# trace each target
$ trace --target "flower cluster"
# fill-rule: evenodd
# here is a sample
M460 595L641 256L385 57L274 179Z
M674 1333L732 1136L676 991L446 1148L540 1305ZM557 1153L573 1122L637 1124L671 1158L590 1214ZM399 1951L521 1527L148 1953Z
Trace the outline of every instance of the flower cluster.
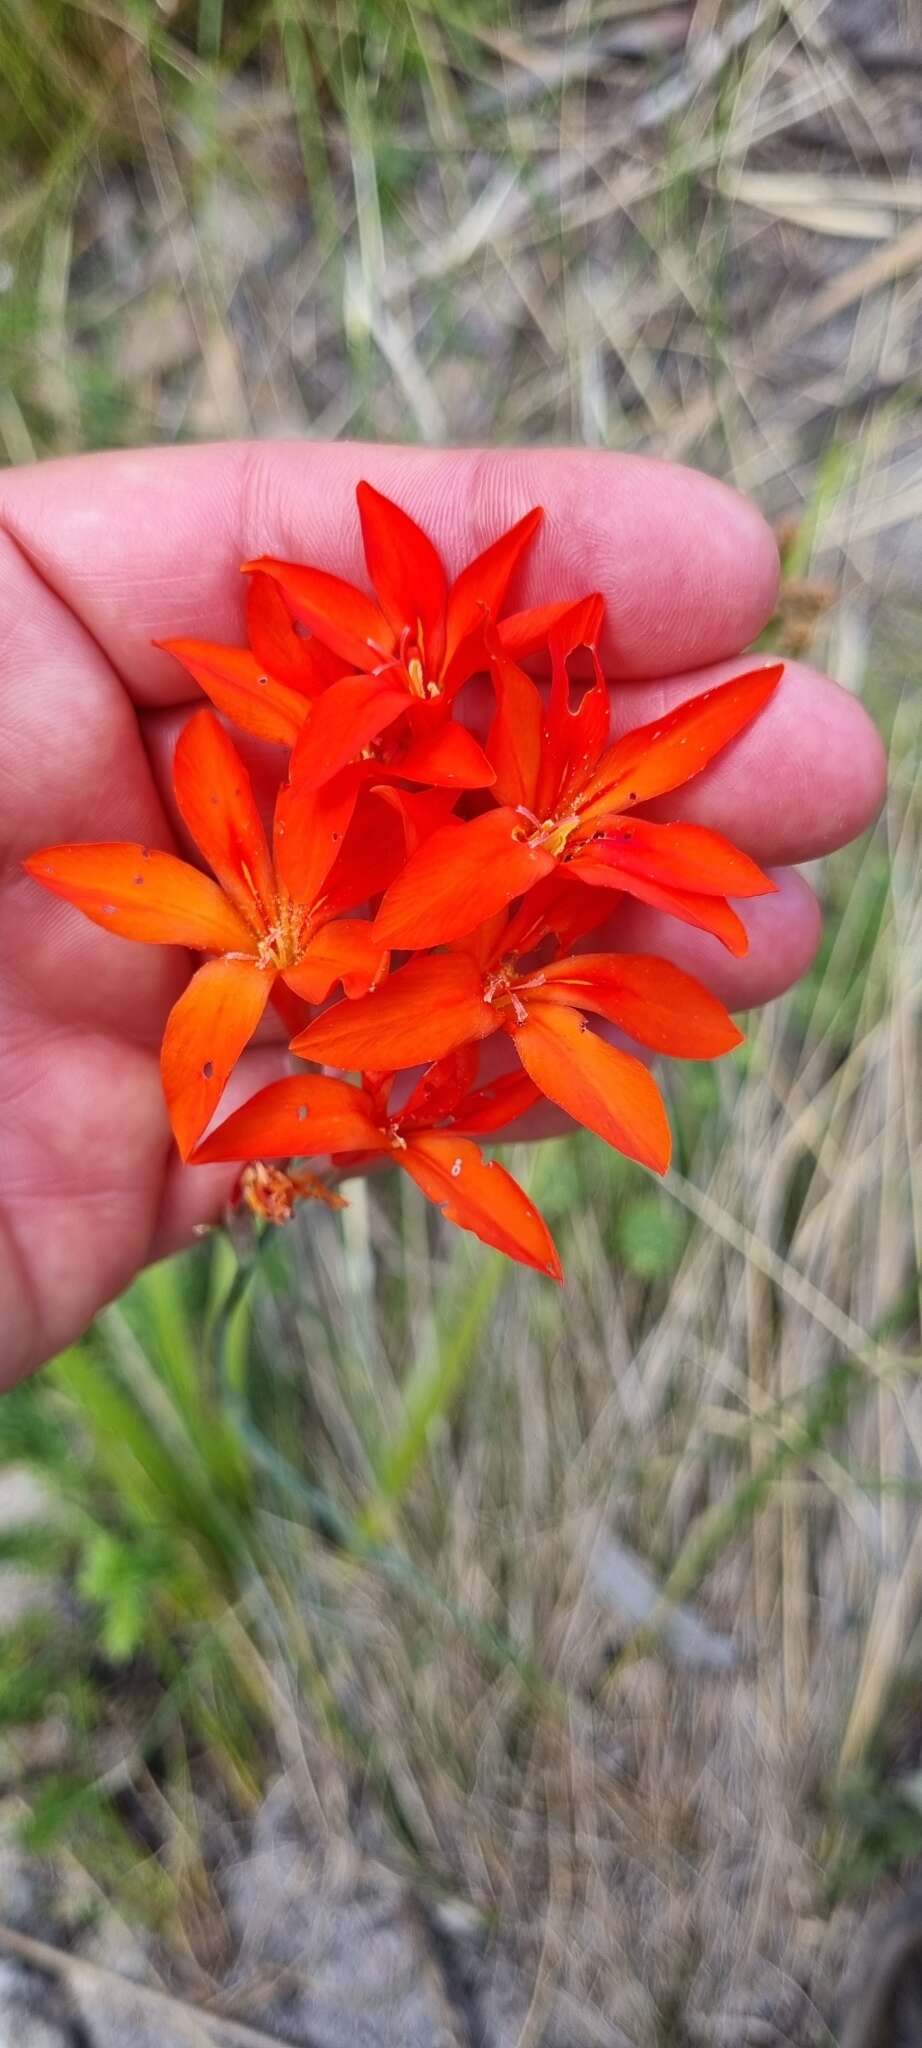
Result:
M499 1133L544 1097L623 1153L662 1173L671 1146L663 1101L646 1063L591 1029L596 1016L651 1052L704 1060L729 1051L741 1037L721 1002L666 959L584 948L624 894L708 932L739 955L747 934L729 899L762 895L774 885L744 853L700 825L655 822L643 809L691 779L758 714L779 681L779 665L745 672L611 743L608 690L597 655L604 606L598 596L507 614L505 594L543 515L536 509L479 555L450 586L434 545L405 512L363 482L356 495L373 598L329 572L268 557L247 564L247 646L164 641L226 721L285 752L268 832L244 760L212 709L193 714L175 749L176 807L212 876L170 853L137 844L58 845L36 852L25 864L34 879L122 938L186 947L206 956L167 1018L160 1065L172 1129L185 1161L243 1161L242 1194L261 1215L284 1221L298 1199L341 1200L302 1160L329 1159L335 1178L387 1161L405 1170L447 1217L509 1255L559 1279L560 1263L543 1219L503 1166L483 1158L475 1139ZM302 1061L359 1075L359 1083L302 1070L265 1088L206 1136L230 1075L271 1002ZM490 678L492 708L482 745L456 715L460 692L477 675ZM490 1038L515 1061L490 1062L481 1076L481 1044ZM534 656L551 680L541 689L522 664Z

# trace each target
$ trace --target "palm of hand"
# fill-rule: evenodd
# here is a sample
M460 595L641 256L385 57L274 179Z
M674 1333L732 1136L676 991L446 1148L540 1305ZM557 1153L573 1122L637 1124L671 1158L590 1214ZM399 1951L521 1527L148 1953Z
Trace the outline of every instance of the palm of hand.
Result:
M169 806L169 747L187 682L149 643L156 633L239 638L238 562L248 553L290 554L359 578L352 493L364 473L432 528L456 566L534 501L549 505L551 532L523 601L601 588L622 628L612 663L623 676L695 667L694 679L636 685L621 724L634 724L714 678L703 665L732 655L757 633L774 600L772 541L752 511L708 481L620 457L565 455L495 457L274 446L94 458L7 475L0 504L0 1012L0 1297L5 1305L2 1374L7 1383L71 1339L145 1261L186 1241L194 1224L219 1215L234 1169L181 1169L174 1160L159 1078L158 1049L166 1014L189 974L182 954L116 939L34 888L19 865L34 847L69 840L133 839L180 851ZM791 670L760 732L736 744L735 759L694 784L682 811L724 831L764 863L803 859L841 843L867 822L881 796L880 748L860 708L810 671ZM789 876L777 896L746 907L752 950L743 963L721 957L714 942L635 908L619 926L617 942L635 950L668 951L737 1007L768 998L804 971L817 939L816 909L805 884ZM233 1089L237 1101L279 1071L279 1048L263 1045L246 1054Z
M16 848L0 880L0 939L4 968L0 993L0 1091L4 1130L0 1217L0 1295L6 1306L3 1354L10 1364L47 1356L83 1327L99 1304L126 1285L137 1267L183 1235L181 1208L159 1078L158 1049L165 1016L187 978L182 954L110 938L76 915L62 920L19 870L18 857L26 844L70 837L133 838L168 847L174 842L155 783L136 712L110 666L69 610L52 598L11 549L3 571L4 667L36 680L16 703L4 698L17 723L12 732L4 715L4 814ZM36 616L54 611L41 622L41 672L66 680L69 706L37 704ZM21 720L37 721L36 745L18 727Z

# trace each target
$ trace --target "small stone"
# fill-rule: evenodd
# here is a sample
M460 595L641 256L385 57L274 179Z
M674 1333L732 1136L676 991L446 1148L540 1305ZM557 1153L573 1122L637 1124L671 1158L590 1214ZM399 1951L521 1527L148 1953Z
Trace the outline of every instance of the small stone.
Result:
M71 2048L73 2038L67 2004L62 1988L56 1979L8 1957L0 1957L0 2048Z

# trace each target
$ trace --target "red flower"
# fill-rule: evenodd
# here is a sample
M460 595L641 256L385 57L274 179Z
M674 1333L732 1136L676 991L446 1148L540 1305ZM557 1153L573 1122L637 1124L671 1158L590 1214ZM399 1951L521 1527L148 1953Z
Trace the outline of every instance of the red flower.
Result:
M349 1070L375 1064L400 1068L439 1058L501 1030L506 1032L537 1091L620 1151L661 1173L669 1166L670 1134L661 1095L646 1065L590 1031L586 1015L601 1016L655 1052L693 1059L716 1058L741 1043L741 1035L721 1002L691 976L653 955L574 954L564 951L585 928L587 890L554 881L531 891L514 917L499 916L453 952L416 958L392 975L379 990L323 1013L292 1041L292 1052ZM524 965L549 932L559 935L555 956L541 965Z
M338 980L350 994L367 990L387 968L387 957L368 922L338 914L368 897L381 877L381 848L373 831L359 849L343 842L356 802L355 785L346 777L313 794L284 785L277 797L271 855L244 764L216 718L203 709L187 725L175 750L174 789L181 816L218 881L168 853L132 844L68 845L45 848L26 861L28 872L54 894L76 904L93 922L126 938L188 947L218 956L200 967L169 1014L160 1055L164 1089L179 1150L186 1157L213 1114L233 1067L254 1032L273 991L286 1016L291 1015L277 983L308 1002L321 1002Z
M447 706L419 707L419 717L439 729L418 733L407 713L407 689L394 668L354 677L346 663L314 636L307 640L297 632L277 584L269 574L253 571L247 601L248 648L190 639L173 639L155 643L182 663L218 710L253 737L295 749L291 767L293 779L317 787L334 772L329 763L354 764L357 777L368 782L389 773L408 781L458 789L490 786L495 776L482 749L466 730L449 722ZM324 692L330 692L330 702L321 704Z
M450 587L434 544L408 514L364 482L356 489L367 565L379 602L331 573L266 557L244 567L273 577L293 616L355 673L326 690L314 708L297 753L298 771L319 784L354 757L356 745L367 746L399 724L397 755L387 755L399 773L410 779L472 788L492 785L493 769L470 734L451 720L452 703L465 680L487 665L483 626L493 620L501 644L521 654L540 648L552 623L571 608L563 604L548 605L496 624L512 574L544 515L537 507L469 564Z
M280 593L270 576L253 574L246 596L247 647L230 646L194 638L173 638L153 643L178 659L221 713L256 738L292 747L311 713L312 701L349 668L318 641L304 639L296 631Z
M363 483L356 493L374 599L330 573L270 559L249 564L246 648L189 639L166 642L225 717L291 753L276 794L271 850L243 761L210 710L193 715L175 750L177 808L216 879L170 854L134 844L49 846L25 863L38 882L120 936L209 954L169 1014L160 1055L164 1090L182 1158L245 1161L238 1197L267 1220L285 1221L300 1200L342 1201L310 1169L266 1163L328 1154L342 1173L392 1161L453 1220L516 1259L560 1279L558 1258L541 1216L502 1167L484 1161L472 1137L500 1131L543 1096L626 1155L664 1172L671 1140L663 1100L647 1066L591 1029L596 1016L654 1052L703 1060L731 1050L740 1036L722 1004L687 974L656 957L577 950L607 915L618 890L715 934L734 952L746 951L746 933L728 899L762 894L773 886L749 858L713 831L636 815L640 808L695 776L759 711L778 682L779 666L747 672L610 744L608 692L596 653L603 608L598 596L501 617L509 582L543 515L533 510L449 583L432 542L402 510ZM294 1032L292 1052L359 1073L362 1086L309 1074L272 1084L200 1142L233 1068L271 1000ZM452 717L458 691L472 674L491 670L496 707L485 750ZM520 1067L477 1089L480 1042L500 1032L511 1040ZM547 647L552 683L546 703L518 661ZM568 663L587 649L593 677L574 708ZM306 1005L323 1004L338 983L347 998L305 1025ZM387 980L391 944L417 953ZM459 790L482 791L460 820L451 814ZM401 1070L426 1068L401 1105ZM378 902L375 922L344 913Z
M563 1275L553 1241L535 1206L501 1164L484 1160L477 1146L459 1132L491 1132L529 1105L537 1092L519 1075L485 1089L471 1091L472 1067L469 1054L459 1054L424 1073L403 1109L390 1110L392 1075L365 1075L362 1089L341 1081L311 1076L292 1077L270 1084L232 1115L196 1149L194 1163L330 1154L352 1169L386 1160L405 1171L448 1218L496 1249L560 1281Z
M556 870L603 889L623 891L713 934L737 955L747 951L746 930L726 899L771 893L775 886L747 856L716 832L691 824L661 824L626 814L690 780L753 719L774 691L783 669L779 664L750 671L679 705L673 711L609 744L608 691L594 651L601 617L601 599L588 599L552 630L553 681L546 712L534 682L496 646L491 654L498 709L486 749L495 769L498 804L458 830L434 833L387 891L375 927L383 943L400 947L428 947L457 938ZM594 680L576 711L571 710L567 659L581 645L593 654Z

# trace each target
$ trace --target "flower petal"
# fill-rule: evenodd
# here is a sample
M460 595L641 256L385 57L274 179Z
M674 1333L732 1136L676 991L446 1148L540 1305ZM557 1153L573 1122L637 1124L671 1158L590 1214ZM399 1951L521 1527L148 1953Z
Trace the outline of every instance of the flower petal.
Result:
M465 1137L427 1131L407 1138L406 1149L396 1153L396 1161L412 1178L428 1198L439 1205L446 1219L469 1231L495 1249L561 1282L562 1270L552 1238L538 1210L508 1172L495 1161L484 1161L477 1146Z
M194 841L233 904L254 931L261 934L274 917L276 883L268 846L246 767L225 730L211 712L203 709L190 719L179 736L174 758L174 790L179 811Z
M505 806L488 812L466 824L439 829L422 845L387 891L375 924L380 938L389 946L427 947L457 939L490 917L555 867L553 856L526 843L521 818Z
M448 586L441 559L427 535L402 509L363 480L356 491L368 571L388 621L397 640L408 628L415 644L421 642L427 674L433 680L440 671L444 641L444 617Z
M514 1030L513 1039L524 1067L545 1096L621 1152L660 1173L667 1171L671 1153L671 1139L664 1104L652 1075L636 1058L604 1042L580 1017L566 1009L536 1002L530 1004L527 1021Z
M745 926L725 898L665 886L646 877L613 868L604 862L593 860L594 847L578 850L570 864L570 871L587 882L603 888L614 888L714 936L736 957L742 957L748 952L749 942Z
M277 975L273 987L271 1002L284 1027L289 1039L306 1026L309 1019L309 1006L295 996L285 985L284 981Z
M776 886L750 858L719 833L697 825L680 823L660 824L629 816L612 824L591 841L591 857L612 868L615 887L621 873L637 874L670 887L712 895L745 898L774 893Z
M596 930L611 915L611 904L594 888L573 876L571 866L561 865L528 891L502 933L497 933L494 954L523 956L532 951L551 933L557 939L558 950L571 949L577 940Z
M510 915L508 908L504 907L471 932L453 941L452 950L462 951L475 962L483 977L507 955L506 936L510 926Z
M448 595L445 619L445 645L443 661L443 687L447 687L454 661L462 645L469 637L479 635L485 615L497 620L512 574L543 519L543 508L533 509L471 562L457 578Z
M494 771L486 754L468 730L447 718L444 723L431 732L412 736L406 751L395 751L389 763L393 771L408 780L443 787L470 789L491 787L495 780Z
M642 1044L660 1053L688 1059L710 1059L723 1055L741 1043L743 1038L722 1002L693 977L666 960L650 955L615 954L580 955L557 960L540 971L540 1000L601 1015ZM527 1003L527 983L521 993Z
M279 882L294 902L308 907L314 904L330 870L342 850L359 795L360 781L353 769L346 769L318 790L290 782L280 788L276 801L273 840L274 865Z
M25 869L51 893L76 905L92 922L123 937L150 943L174 944L206 952L253 951L253 936L216 883L176 856L134 843L51 846L35 853L24 863Z
M758 714L773 693L783 672L783 664L773 664L749 671L691 699L643 727L626 734L606 751L588 788L594 800L593 810L616 804L620 810L668 792L694 777Z
M292 747L310 710L303 693L273 678L249 649L225 646L196 639L173 639L153 643L178 659L219 711L255 738Z
M596 652L604 614L604 602L600 593L593 593L571 605L550 632L548 645L551 667L551 685L545 727L543 755L535 802L542 816L565 809L572 793L581 795L589 774L608 740L610 727L609 693ZM574 707L569 662L580 651L589 653L594 679Z
M519 1069L487 1083L467 1096L456 1106L453 1121L456 1128L468 1133L484 1135L499 1131L531 1109L540 1098L541 1091L525 1070Z
M577 651L584 650L592 655L596 655L604 617L604 599L599 591L589 593L566 606L552 625L548 635L549 649L553 661L567 662Z
M372 1119L370 1101L363 1091L340 1080L298 1074L269 1084L231 1115L195 1151L191 1163L196 1165L262 1158L271 1159L389 1149L388 1141Z
M258 1026L272 989L273 975L259 967L255 960L221 958L200 966L168 1016L161 1051L161 1077L175 1138L183 1159L187 1158L213 1115L234 1066Z
M388 784L375 784L370 791L370 800L376 800L397 814L402 824L405 855L409 855L438 829L444 827L452 818L456 797L454 792L440 787L408 791Z
M338 576L304 565L288 563L275 558L265 557L243 564L243 573L263 572L275 581L293 617L311 628L321 641L355 669L369 671L395 652L396 636L383 613L365 593Z
M496 710L486 745L487 756L495 772L495 796L500 804L534 810L542 749L543 725L543 706L536 686L515 661L493 650L490 665L496 703Z
M310 698L347 672L341 660L316 640L307 640L297 632L278 585L270 576L258 572L251 575L247 590L246 605L247 637L255 659L275 681Z
M378 784L369 787L366 781L361 787L357 809L338 857L323 883L323 904L331 916L354 908L381 894L405 864L408 856L437 826L444 824L448 807L455 800L451 793L423 791L412 792ZM371 764L362 764L363 771L378 772Z
M367 920L343 918L326 924L308 943L297 965L284 973L284 980L289 989L311 1004L324 1002L337 982L341 982L348 998L361 998L387 975L389 955L374 938L372 924Z
M426 1067L400 1112L401 1131L406 1132L415 1124L428 1128L450 1116L473 1085L479 1065L479 1044L467 1041L442 1059Z
M495 1011L483 1001L481 977L473 962L463 954L447 954L413 960L387 979L383 986L367 996L339 1004L318 1017L292 1043L291 1050L301 1057L348 1069L392 1071L439 1059L467 1040L479 1040L496 1029Z
M403 685L389 680L386 675L371 674L348 677L334 684L315 701L309 722L303 729L291 759L291 779L304 787L319 787L347 765L357 760L365 747L406 711L411 698Z
M518 662L545 649L551 632L572 609L572 600L565 600L527 609L509 616L498 622L495 629L499 647L504 654Z

